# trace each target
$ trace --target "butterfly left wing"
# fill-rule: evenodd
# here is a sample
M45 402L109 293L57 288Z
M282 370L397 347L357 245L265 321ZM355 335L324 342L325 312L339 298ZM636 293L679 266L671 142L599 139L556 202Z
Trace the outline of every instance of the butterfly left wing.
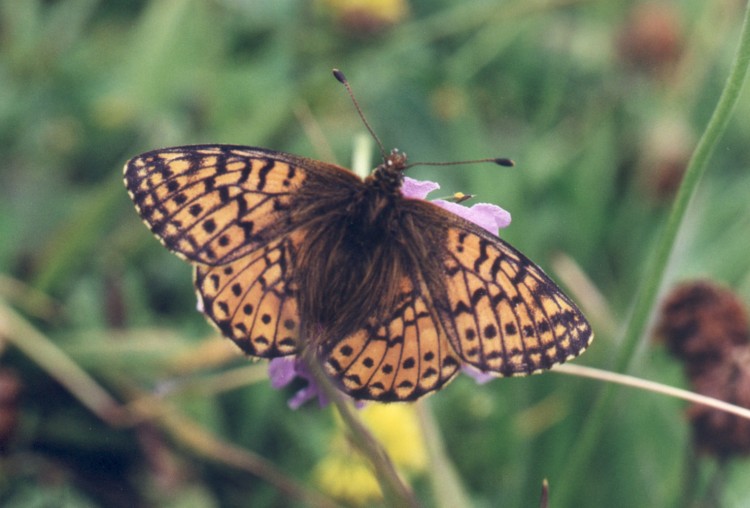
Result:
M578 308L540 268L507 243L474 224L442 210L434 210L448 223L444 264L446 297L437 306L456 352L464 362L484 372L504 376L526 375L547 369L581 354L592 340L593 334L589 324Z
M260 357L271 358L298 353L299 317L296 295L296 287L292 277L295 255L304 235L300 230L266 244L228 264L219 266L195 265L195 285L202 310L223 335L233 341L247 354Z
M156 150L142 154L127 162L124 174L125 185L143 220L162 243L171 251L195 265L195 285L205 314L222 332L249 354L268 358L297 353L299 317L293 273L295 255L304 238L305 224L316 215L300 213L295 204L298 197L309 186L313 188L306 193L319 197L320 189L345 190L362 184L361 180L349 171L334 165L264 148L230 145L191 145Z
M417 274L403 277L399 301L385 319L370 319L365 326L342 340L322 346L321 356L327 373L338 382L342 389L355 399L377 400L381 402L414 400L427 393L438 389L451 380L459 370L460 361L449 341L447 334L424 282Z

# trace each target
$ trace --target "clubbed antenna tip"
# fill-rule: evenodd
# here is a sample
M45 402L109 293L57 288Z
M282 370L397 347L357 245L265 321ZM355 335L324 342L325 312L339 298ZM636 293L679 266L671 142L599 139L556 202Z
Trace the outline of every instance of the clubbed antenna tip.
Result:
M510 159L506 158L497 158L493 160L498 165L506 167L514 167L515 165L514 161Z
M338 69L334 68L332 72L333 72L333 76L340 82L343 84L347 81L343 73Z

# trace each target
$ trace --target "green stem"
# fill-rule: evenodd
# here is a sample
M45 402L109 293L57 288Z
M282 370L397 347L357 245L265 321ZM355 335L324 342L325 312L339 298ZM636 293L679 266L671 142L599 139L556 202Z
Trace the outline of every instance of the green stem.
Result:
M415 402L429 458L432 487L435 507L442 508L464 507L468 508L472 506L470 499L453 464L449 458L437 423L426 399Z
M750 2L745 15L739 47L731 71L713 114L690 160L661 237L658 242L636 301L623 344L614 369L621 372L627 370L639 340L643 335L650 318L674 244L686 211L699 183L707 168L709 159L718 141L725 131L731 118L731 114L739 98L750 62Z
M628 370L639 342L645 334L678 232L688 206L707 167L709 159L718 141L726 129L740 94L750 62L750 2L746 8L739 44L729 76L710 120L690 160L667 221L644 273L620 350L615 361L614 371L623 372ZM568 506L577 479L583 477L582 472L602 434L614 392L613 386L608 385L603 388L587 418L572 456L558 481L559 489L554 495L556 505Z
M351 440L364 456L370 461L388 506L411 508L416 508L420 506L411 490L399 477L391 460L382 446L360 420L353 407L333 384L322 368L316 355L311 351L315 348L306 348L300 356L314 379L318 387L336 407L343 421L349 432Z

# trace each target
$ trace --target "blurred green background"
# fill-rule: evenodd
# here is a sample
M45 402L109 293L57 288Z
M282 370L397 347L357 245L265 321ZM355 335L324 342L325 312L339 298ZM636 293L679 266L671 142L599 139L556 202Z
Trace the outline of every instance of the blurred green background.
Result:
M1 0L0 9L0 501L3 506L305 506L314 501L291 498L288 481L341 505L380 505L364 494L338 500L321 479L320 467L331 455L351 457L331 410L312 403L292 412L285 402L302 384L278 392L269 386L264 363L250 363L214 332L195 309L190 267L166 251L142 225L121 183L124 161L149 149L192 143L228 143L261 146L349 165L355 135L364 129L342 87L330 76L333 66L345 71L369 120L387 148L399 147L414 161L446 161L503 155L517 161L514 170L487 165L413 169L410 175L441 182L443 196L460 190L509 209L514 222L501 234L560 281L591 318L598 338L578 363L609 368L645 264L691 152L719 96L734 53L744 6L741 1L445 0L196 1ZM750 465L741 458L722 465L693 453L683 402L643 392L618 388L601 436L581 471L568 472L581 430L601 383L552 374L478 384L464 376L424 402L439 427L448 455L474 506L537 507L542 479L550 479L552 507L750 506ZM726 282L750 302L750 90L747 86L682 228L666 280L703 276ZM646 336L632 373L669 384L685 385L681 368ZM430 483L442 473L429 463L416 467L409 478L424 506L439 506ZM106 393L129 408L127 415L110 411Z

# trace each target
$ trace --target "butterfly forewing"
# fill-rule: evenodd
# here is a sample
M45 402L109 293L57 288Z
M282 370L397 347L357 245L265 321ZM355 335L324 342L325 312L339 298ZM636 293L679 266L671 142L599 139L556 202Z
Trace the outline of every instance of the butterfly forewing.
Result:
M294 227L290 222L289 208L295 192L305 181L307 173L291 160L284 160L283 155L272 151L247 147L198 145L171 148L149 152L128 161L125 170L125 184L142 218L153 232L167 248L191 261L211 265L222 265L240 257L258 245L268 241Z

